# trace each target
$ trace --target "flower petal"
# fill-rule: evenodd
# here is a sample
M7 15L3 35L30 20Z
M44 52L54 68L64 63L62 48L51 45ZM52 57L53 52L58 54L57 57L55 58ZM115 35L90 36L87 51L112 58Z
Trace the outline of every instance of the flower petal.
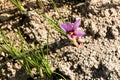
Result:
M67 35L70 40L72 40L73 39L68 33Z
M79 26L81 22L81 20L79 19L77 19L74 24L73 26L73 30L76 30Z
M64 24L60 24L61 29L63 29L66 33L67 31L67 26Z
M67 22L66 24L67 28L67 32L72 31L73 26L71 22Z
M85 32L79 30L75 30L77 31L74 31L75 36L76 36L80 37L81 35L81 37L85 35Z

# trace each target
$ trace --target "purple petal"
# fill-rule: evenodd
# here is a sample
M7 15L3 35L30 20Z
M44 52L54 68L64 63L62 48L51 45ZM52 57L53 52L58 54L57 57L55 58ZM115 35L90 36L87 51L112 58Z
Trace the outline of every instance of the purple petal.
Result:
M81 22L81 20L79 19L77 19L74 24L73 26L73 30L76 30L79 26Z
M66 33L67 31L67 26L64 24L60 24L61 29L63 29Z
M75 36L76 36L80 37L81 35L81 37L85 35L85 32L79 30L75 30L77 31L74 31Z
M67 28L67 32L72 31L73 26L71 22L67 22L66 24Z
M70 40L73 39L68 33L67 35Z

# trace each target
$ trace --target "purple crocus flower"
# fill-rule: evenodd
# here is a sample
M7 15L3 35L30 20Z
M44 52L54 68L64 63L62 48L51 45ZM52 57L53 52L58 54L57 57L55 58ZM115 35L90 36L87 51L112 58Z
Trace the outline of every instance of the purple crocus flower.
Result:
M84 32L80 30L79 31L79 26L81 22L81 21L82 20L78 19L74 22L76 23L66 22L66 24L60 24L60 26L66 33L69 39L72 40L76 37L81 37L85 35L85 32Z

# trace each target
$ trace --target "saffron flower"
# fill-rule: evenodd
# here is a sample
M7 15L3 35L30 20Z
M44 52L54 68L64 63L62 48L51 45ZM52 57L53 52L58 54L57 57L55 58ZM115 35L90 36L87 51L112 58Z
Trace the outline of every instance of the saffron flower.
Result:
M66 24L60 24L61 29L64 31L65 31L66 34L69 39L76 45L79 45L75 43L77 42L78 44L78 38L84 36L85 34L85 32L84 32L79 29L79 24L80 26L81 21L82 20L78 19L74 22L76 23L66 22Z

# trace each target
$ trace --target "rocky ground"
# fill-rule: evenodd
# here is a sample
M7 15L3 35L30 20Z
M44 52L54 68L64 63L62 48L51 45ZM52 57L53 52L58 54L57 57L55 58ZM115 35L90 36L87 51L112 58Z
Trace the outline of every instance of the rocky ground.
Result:
M49 44L50 51L49 58L49 62L51 65L52 69L60 73L65 76L68 80L120 80L120 0L88 0L64 1L60 0L60 1L56 0L57 5L60 13L64 18L66 21L70 20L74 22L76 18L81 18L81 24L80 28L87 33L86 34L82 39L84 40L84 45L79 48L69 44L68 43L64 37L56 31L49 25L48 21L38 14L35 10L37 10L41 13L45 13L47 15L57 19L60 23L61 23L60 19L58 15L54 10L52 6L47 4L49 4L49 2L45 2L45 10L39 9L35 3L35 0L31 0L24 3L29 12L29 20L20 15L19 11L16 10L12 5L8 5L9 1L5 3L4 0L1 0L0 4L1 8L0 15L0 28L3 29L6 34L14 39L17 40L17 38L15 34L16 28L19 27L22 31L22 33L28 43L32 43L34 41L39 42L37 41L41 41L43 45L46 41L47 37L47 29L51 30L50 31L49 41L50 45ZM19 65L19 63L13 62L11 63L7 63L6 67L1 69L0 74L1 80L19 80L19 78L23 80L27 80L27 78L30 79L28 75L26 75L22 69L22 66ZM0 66L4 60L8 59L4 53L0 53ZM61 78L56 76L55 80L60 80Z

